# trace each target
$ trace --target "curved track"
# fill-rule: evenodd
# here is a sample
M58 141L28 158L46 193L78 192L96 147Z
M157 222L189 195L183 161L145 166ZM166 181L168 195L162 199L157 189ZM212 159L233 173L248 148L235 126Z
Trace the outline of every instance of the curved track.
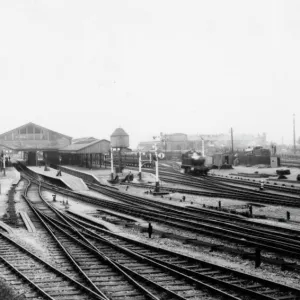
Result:
M110 261L117 267L140 284L147 287L150 298L151 292L160 294L163 290L165 299L203 299L212 293L228 299L284 299L300 299L300 291L286 286L277 284L215 265L207 263L168 251L151 247L110 233L100 228L77 221L55 210L53 211L60 216L55 218L52 214L47 215L47 210L33 208L54 234L57 239L69 253L72 258L86 270L94 272L98 267L91 266L102 259ZM63 189L58 189L65 194ZM68 191L69 195L73 194Z
M215 197L226 198L259 203L266 203L276 205L282 205L296 207L300 207L300 202L298 190L292 196L284 193L279 194L271 191L269 192L261 192L251 186L243 185L245 186L237 186L231 185L222 181L222 177L205 176L201 177L197 177L185 174L181 174L173 172L160 171L160 180L170 183L183 185L194 188L192 189L194 190L170 188L168 189L189 194L201 195L211 197ZM285 191L289 194L290 188L285 189L281 187L281 192ZM144 170L144 172L150 173L154 173L154 170ZM243 180L237 183L235 180L235 184L242 184Z

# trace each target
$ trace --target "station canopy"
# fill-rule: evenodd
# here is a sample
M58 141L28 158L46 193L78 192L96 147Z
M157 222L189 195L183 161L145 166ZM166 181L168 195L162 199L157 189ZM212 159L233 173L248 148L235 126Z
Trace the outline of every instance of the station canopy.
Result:
M108 153L108 152L110 148L110 143L108 140L102 139L103 140L96 139L92 137L87 137L89 138L84 138L74 139L71 145L69 145L65 147L60 148L59 151L60 153L81 154L87 154L104 153Z
M0 135L0 146L1 146L17 151L56 151L61 148L65 147L71 144L72 140L72 137L62 134L38 125L30 122L24 125L4 133Z

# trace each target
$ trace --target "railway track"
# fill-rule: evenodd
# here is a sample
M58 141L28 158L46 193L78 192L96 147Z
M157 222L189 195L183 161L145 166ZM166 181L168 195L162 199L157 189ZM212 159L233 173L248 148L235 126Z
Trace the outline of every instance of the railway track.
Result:
M154 296L148 291L135 282L135 280L128 275L106 257L97 253L95 257L91 257L90 249L84 252L83 249L85 246L78 238L74 238L74 232L72 236L68 236L69 240L62 238L61 228L54 228L53 224L49 224L49 218L53 221L59 222L61 226L66 226L68 223L58 211L44 200L41 194L41 186L31 182L24 197L34 214L53 237L60 249L64 253L62 260L67 266L73 276L79 277L84 283L101 296L101 299L120 299L124 296L128 299L146 300L149 299L159 299ZM71 263L72 268L69 267Z
M293 299L294 296L297 299L300 295L298 289L291 291L285 290L285 286L274 284L273 282L222 267L170 251L151 246L119 235L97 227L98 226L89 225L77 218L73 218L74 224L84 226L83 233L94 245L98 245L99 241L105 240L109 241L111 245L119 245L123 247L157 262L162 265L164 265L181 272L186 273L191 276L208 284L212 284L216 286L220 289L224 289L227 293L234 294L241 299L280 299L284 297ZM107 247L100 244L102 251L109 251Z
M160 180L166 182L188 186L193 188L199 189L199 191L196 190L180 189L164 187L162 189L172 190L174 191L183 192L187 194L202 195L202 196L226 198L259 203L265 203L275 205L282 205L296 207L300 207L300 200L298 195L291 196L283 194L278 194L270 192L262 192L254 190L253 187L247 188L246 187L234 186L227 184L211 176L207 177L196 177L188 175L178 174L171 172L166 172L160 171ZM153 173L155 171L147 170L144 172ZM212 181L208 180L212 178Z
M113 244L103 239L96 239L90 235L88 240L86 233L81 241L81 247L77 247L79 238L71 227L62 229L57 222L48 221L50 223L60 241L67 246L72 256L85 268L89 269L90 278L97 277L103 272L109 272L111 277L116 279L104 283L102 288L107 289L114 285L119 296L126 296L135 299L141 299L146 292L145 291L150 291L156 299L184 299L188 298L195 299L201 299L210 297L209 289L218 294L217 298L222 297L227 297L231 299L236 299L236 298L214 288L191 279L184 275L160 265L117 244ZM125 274L130 274L131 278L134 278L137 283L141 285L144 289L144 294L137 294L136 290L124 284L124 278L120 278L120 274L114 274L103 266L103 261L101 265L97 264L98 261L102 256L116 266L119 270L123 270Z
M257 190L260 186L260 182L254 179L246 178L241 177L243 176L235 175L219 175L213 174L215 175L208 175L208 180L213 180L217 182L223 182L231 184L235 184L248 186L255 187ZM286 184L285 183L284 181L280 182L280 186L276 181L272 182L267 179L263 182L265 182L265 187L266 189L280 192L285 193L289 193L293 195L299 195L300 193L300 188L292 185L291 183L290 185L291 187L286 186L282 186Z
M271 282L204 262L168 251L149 246L145 244L130 240L96 227L85 224L83 227L77 219L72 222L69 217L71 225L82 231L82 235L90 242L91 248L89 249L92 253L92 247L117 263L131 273L131 275L142 282L146 282L150 285L167 285L168 289L175 293L179 291L183 294L184 299L194 297L201 299L208 293L203 293L202 289L196 294L195 287L192 294L190 291L191 287L185 282L179 280L177 272L174 279L171 275L172 271L177 271L179 275L184 274L197 280L193 283L196 285L198 280L205 289L212 285L227 298L227 294L231 295L231 299L248 299L252 297L256 299L284 299L298 299L300 292L296 289L291 290L285 286L275 284ZM65 225L63 230L58 222L47 217L59 240L66 244L73 257L82 265L90 263L93 256L85 254L75 246L75 242L78 241L78 236L74 236L74 231L69 227ZM162 266L169 272L167 274L163 274L162 270L157 268ZM96 270L95 260L92 259L93 269ZM171 299L172 294L169 294L167 299ZM92 230L86 228L92 226ZM70 250L74 246L74 251ZM139 262L141 257L143 262ZM150 265L146 265L147 260Z
M218 294L217 298L224 297L231 299L238 299L230 295L228 295L224 292L191 279L186 276L182 276L179 272L173 271L165 267L161 268L157 263L149 262L146 265L145 258L138 255L134 255L135 257L130 259L132 253L127 251L127 264L124 263L120 264L120 258L113 257L113 262L109 257L112 253L112 249L106 253L100 252L95 247L95 243L91 244L76 231L71 226L66 233L66 222L62 223L56 218L49 217L44 212L37 212L46 222L57 239L81 268L86 271L86 275L96 284L97 283L108 297L114 299L121 298L125 296L129 299L158 299L186 299L186 296L191 299L201 299L209 297L211 291ZM133 286L129 286L124 282L130 278L134 282L132 277L142 283L135 283L139 288ZM101 273L105 276L106 280L101 282L99 278ZM157 294L158 298L148 291L149 288ZM124 257L124 249L120 247L119 251ZM108 263L114 266L115 271L108 267ZM144 269L148 270L147 275L143 274ZM145 281L147 284L144 289L141 284L145 285ZM123 271L123 276L119 275ZM117 246L113 245L114 250ZM182 277L180 282L179 276ZM168 281L164 280L168 277Z
M8 284L12 286L18 291L23 293L23 282L27 287L25 293L26 299L62 299L67 300L76 299L80 300L99 299L103 300L104 299L86 287L51 265L39 258L29 251L0 232L0 265L2 273L6 275L6 280Z
M275 252L281 254L295 257L299 257L299 242L295 239L295 234L292 239L278 233L262 231L258 229L248 229L246 226L242 227L239 225L231 224L223 222L217 225L215 220L209 220L209 222L204 218L196 218L190 214L183 216L180 211L173 211L173 216L170 211L170 204L168 207L168 212L160 213L149 211L149 207L154 205L152 201L147 201L142 198L131 196L113 191L109 189L100 188L100 192L105 194L111 197L127 203L126 205L115 204L88 197L79 196L80 199L92 201L97 204L105 207L114 209L122 212L141 217L147 220L151 220L166 224L172 227L176 227L196 233L204 234L210 236L214 236L221 239L226 239L238 244L243 244L250 247L259 247L268 251ZM144 206L139 208L130 206L128 203L132 203L134 202ZM167 204L159 207L161 210ZM208 224L214 222L214 225ZM70 194L73 192L66 192ZM192 216L194 219L191 221ZM148 210L145 209L146 206Z
M69 251L73 251L73 258L78 253L78 259L83 256L79 254L83 250L74 245L75 241L81 240L81 247L85 247L85 251L93 252L98 257L100 253L117 264L137 280L146 281L148 285L160 286L162 289L165 282L173 288L168 292L173 292L175 297L176 293L184 292L188 293L191 287L187 288L187 283L193 286L193 294L198 300L208 296L208 290L212 289L212 283L220 290L213 292L229 299L300 299L300 291L289 287L262 280L258 283L259 279L251 276L246 279L247 275L242 273L234 273L234 271L211 264L210 267L205 267L203 262L187 257L185 263L182 256L173 252L152 248L151 251L143 246L141 249L137 247L137 243L133 241L130 242L131 245L124 245L124 239L118 237L119 241L114 240L116 236L110 237L111 240L103 237L103 231L98 228L88 232L87 226L81 228L76 224L77 229L74 232L74 222L71 226L70 219L63 223L57 218L46 216L46 213L38 212L41 216L56 235L57 239L61 241ZM154 272L150 279L157 274L157 270L167 270L171 273L176 274L175 279L170 278L170 273L160 276L157 282L150 280L139 270L147 270L146 274ZM133 257L143 257L142 262L132 261ZM181 299L192 299L191 295L187 295ZM152 266L145 267L145 260ZM80 238L77 234L79 229L82 231ZM182 277L181 281L177 278L184 275L189 277ZM163 280L162 284L158 284L159 280ZM166 257L167 251L171 257ZM87 263L86 268L91 268ZM199 287L195 291L195 285ZM81 265L86 262L80 261ZM97 233L102 232L102 236ZM205 286L205 290L203 292L203 286ZM172 299L169 294L168 299ZM125 242L130 243L129 239ZM144 278L141 280L141 274ZM75 250L71 250L73 246Z
M257 191L260 186L260 182L252 178L243 178L243 176L236 174L223 175L215 174L209 174L206 176L201 178L209 182L222 183L227 183L235 185L241 185L247 187L254 187ZM273 182L265 178L265 186L267 190L269 190L298 196L300 193L300 188L290 183L288 187L284 180L279 183L275 181ZM175 170L171 168L164 167L159 169L164 172L174 174L181 178L181 176L196 177L186 174L184 175L179 173L179 169Z
M169 276L170 281L166 283L165 279L170 271L165 271L158 276L157 269L153 267L153 273L157 278L156 282L140 274L134 270L128 268L122 264L121 266L118 262L113 262L105 255L96 250L94 246L87 247L86 239L80 240L80 236L76 236L78 232L67 232L60 227L66 227L66 223L61 223L58 218L48 217L45 213L41 212L41 205L39 204L40 208L36 209L36 213L47 219L50 229L61 244L63 248L67 250L70 255L81 268L86 271L86 276L100 288L109 298L116 299L121 299L125 296L129 299L187 299L181 295L189 294L189 298L200 299L209 297L210 293L206 290L211 290L219 295L217 298L226 296L229 299L237 299L229 295L212 287L206 286L203 290L203 284L194 280L193 282L188 284L191 279L183 277L182 282L182 287L178 289L177 286L180 281L176 279L180 274L175 273L174 278ZM141 282L148 282L145 289L131 277L137 278ZM148 291L149 286L158 295L165 295L158 298ZM137 286L125 284L126 279L130 279ZM109 269L107 265L109 261L117 271ZM137 257L142 261L141 266L145 266L145 258ZM99 277L105 276L102 282ZM173 292L170 286L174 284ZM34 191L38 194L38 188Z
M123 201L129 205L132 203L143 207L130 206L122 209L126 213L135 215L150 220L166 224L170 226L175 226L182 229L191 231L196 233L205 234L223 239L225 238L235 243L247 245L251 247L260 247L269 251L280 253L285 253L285 255L290 255L294 257L298 257L300 248L300 232L294 230L292 237L289 234L276 232L275 230L271 231L269 226L267 230L262 230L263 225L255 223L251 229L248 225L242 225L227 221L222 221L211 218L209 219L193 215L187 212L182 212L182 210L174 206L160 203L154 203L153 201L142 198L103 188L96 188L92 188L107 196ZM152 210L154 209L161 209L160 212ZM115 209L118 204L114 205ZM237 223L239 219L235 219Z

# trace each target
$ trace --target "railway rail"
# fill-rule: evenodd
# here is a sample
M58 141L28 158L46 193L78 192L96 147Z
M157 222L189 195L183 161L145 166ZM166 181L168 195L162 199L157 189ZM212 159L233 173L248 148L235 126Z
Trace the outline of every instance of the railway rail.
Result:
M85 235L92 241L98 240L104 238L114 245L117 244L125 248L156 261L163 265L166 265L182 272L186 272L191 276L195 277L207 283L216 285L228 291L238 293L242 299L249 297L255 297L255 299L267 299L279 296L276 291L281 290L283 293L284 287L280 285L278 286L272 286L273 283L267 280L262 280L260 278L232 270L209 263L167 250L161 249L136 241L97 227L92 225L86 225L86 223L74 218L76 224L81 223L90 228L89 230L85 229ZM287 297L294 297L291 292L290 296L284 296ZM297 294L299 290L293 291Z
M185 216L179 209L174 206L165 204L154 203L146 199L133 196L108 189L100 188L100 192L120 201L127 202L126 205L104 201L98 199L80 196L78 194L68 191L66 192L84 200L91 200L99 205L117 210L150 220L155 220L158 222L193 232L217 237L221 239L227 239L238 244L243 244L252 247L258 247L274 252L295 257L299 256L298 247L299 249L299 242L295 233L293 233L293 237L289 238L283 233L270 232L256 228L254 229L232 223L205 218L185 213ZM151 206L155 209L166 210L161 212L150 211L149 208ZM134 202L143 207L131 207ZM171 207L173 210L171 215ZM96 188L99 192L99 187Z
M81 300L98 299L103 300L103 298L92 291L72 278L46 262L29 251L8 237L1 233L0 234L0 263L1 269L6 275L6 279L9 285L14 286L16 290L22 290L23 283L30 287L25 294L27 299L37 299L39 296L42 299L63 299L67 300L76 299Z
M187 194L201 195L211 197L215 197L226 198L259 203L265 203L275 205L282 205L296 207L300 207L300 200L296 193L294 196L293 196L268 192L267 193L254 190L252 187L248 188L237 186L233 186L225 183L217 179L210 176L209 177L196 177L188 175L178 174L170 172L164 172L160 171L160 180L166 182L188 186L199 189L199 191L193 190L183 189L178 189L179 193L181 191ZM151 170L147 170L144 172L153 173ZM210 181L211 177L215 180ZM167 189L167 186L162 188ZM172 189L176 191L176 188ZM172 188L170 186L170 191Z
M222 221L211 218L206 218L194 215L188 212L184 212L179 208L177 208L173 205L169 205L165 203L153 203L153 201L119 192L93 186L93 189L98 191L105 195L122 201L128 204L134 203L140 207L130 205L127 209L127 212L146 219L150 219L159 222L197 233L212 235L219 238L225 238L239 244L244 244L253 247L261 247L265 249L297 257L299 256L298 252L300 249L300 232L294 230L292 237L288 234L270 230L271 227L266 227L269 229L262 229L263 225L255 223L249 229L249 224L245 225L237 224L229 221L229 216L227 221ZM161 211L153 211L153 209L160 209ZM152 210L146 209L151 207ZM116 203L115 207L119 206ZM234 222L237 222L237 217Z
M47 216L37 209L36 211L41 217L45 219L51 230L64 248L67 248L69 253L72 257L83 269L88 270L87 275L92 281L96 277L99 282L99 272L116 279L115 281L105 282L101 285L102 289L108 287L111 291L103 290L114 299L119 295L125 296L129 299L148 299L147 292L151 297L151 299L186 299L185 296L189 298L201 299L209 296L208 290L228 299L239 299L237 298L206 284L196 280L191 280L189 276L182 275L177 271L173 271L166 267L162 267L157 263L148 260L149 267L146 264L146 259L135 253L135 261L129 260L126 265L124 262L120 265L119 260L114 257L113 263L108 256L112 254L112 248L105 255L95 248L95 243L91 244L86 241L78 231L71 227L69 228L69 232L66 232L66 223L61 223L58 219ZM157 294L166 296L157 298L145 289L140 295L134 290L124 284L124 278L122 279L119 274L112 274L112 271L108 270L107 266L103 266L103 261L99 265L96 260L101 259L105 262L110 261L121 273L125 268L124 275L131 274L131 277L137 278L141 282L147 282L148 287L154 286ZM127 251L127 256L134 255L129 251ZM123 248L119 246L119 251L124 252ZM148 270L146 274L142 274L144 269ZM111 295L113 286L115 294ZM113 245L114 250L117 246ZM120 286L120 280L122 283Z
M96 270L95 260L91 259L91 252L97 256L101 253L107 258L112 260L137 280L146 281L148 285L161 286L167 286L169 291L168 299L195 299L203 299L214 285L213 293L217 293L228 299L300 299L300 290L295 289L265 280L211 264L166 250L160 249L119 236L110 232L94 226L91 230L87 228L92 226L85 224L80 226L80 221L63 216L68 220L69 225L63 224L57 219L51 217L47 217L44 213L40 213L55 233L58 239L67 246L74 259L83 265L88 261L93 262L93 269ZM89 246L81 241L82 250L78 249L77 242L80 237L76 233L81 230L81 235L89 242ZM83 248L90 250L90 255L83 253ZM161 272L164 269L167 274ZM186 281L179 279L184 277ZM179 292L183 296L177 295ZM173 279L172 274L176 275ZM190 284L194 290L191 290ZM142 275L143 279L139 279Z

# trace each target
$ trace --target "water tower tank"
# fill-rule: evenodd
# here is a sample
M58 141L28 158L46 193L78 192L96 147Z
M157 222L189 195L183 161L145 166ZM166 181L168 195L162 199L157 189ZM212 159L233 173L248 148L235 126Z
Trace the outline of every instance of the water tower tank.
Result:
M122 128L118 128L112 133L111 138L111 147L114 148L125 148L129 147L129 136Z

